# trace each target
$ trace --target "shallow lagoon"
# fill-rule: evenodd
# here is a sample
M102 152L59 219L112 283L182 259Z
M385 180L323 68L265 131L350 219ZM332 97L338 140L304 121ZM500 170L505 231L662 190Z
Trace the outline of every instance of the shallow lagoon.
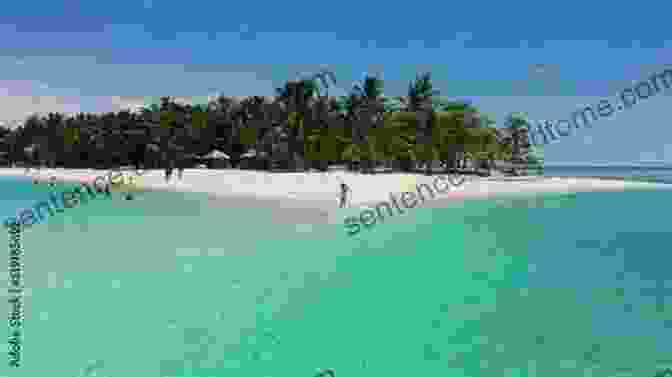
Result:
M263 208L224 208L203 195L154 192L138 194L137 200L102 199L74 208L24 232L25 323L23 329L23 365L17 374L2 363L0 376L314 376L319 369L333 368L338 376L479 375L574 375L619 376L631 368L634 375L652 376L672 354L670 310L664 296L672 295L672 281L666 268L670 263L669 192L591 193L456 203L444 209L418 208L350 238L341 224L296 224ZM3 178L0 207L7 215L46 197L50 188Z

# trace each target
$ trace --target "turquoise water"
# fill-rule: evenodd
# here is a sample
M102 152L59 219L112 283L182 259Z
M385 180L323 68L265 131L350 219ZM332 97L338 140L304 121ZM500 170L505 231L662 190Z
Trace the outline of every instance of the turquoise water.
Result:
M17 371L0 364L0 376L314 376L319 369L332 368L338 377L439 375L444 376L649 376L672 363L672 311L664 298L672 294L670 258L669 192L588 193L457 203L442 209L419 208L349 238L341 224L296 225L269 210L228 208L210 200L203 194L142 193L133 201L100 199L66 211L24 232L22 241L25 285L22 365ZM50 188L6 178L0 180L0 210L9 215L46 197Z

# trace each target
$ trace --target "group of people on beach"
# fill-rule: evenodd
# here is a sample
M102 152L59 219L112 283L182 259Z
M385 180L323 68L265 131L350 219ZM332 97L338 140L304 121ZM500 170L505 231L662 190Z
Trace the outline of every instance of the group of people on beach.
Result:
M58 180L57 176L51 175L49 179L48 185L51 187L55 187ZM134 198L132 194L133 193L128 192L124 194L124 199L127 200L133 200ZM39 177L35 177L34 179L33 177L33 183L34 185L38 185L41 183L39 179ZM28 167L25 173L26 175L30 173L30 167ZM38 167L38 174L40 170Z
M349 195L348 195L351 191L350 187L345 183L339 179L340 185L340 193L339 208L344 208L346 207ZM175 169L175 161L171 160L168 164L165 170L165 178L166 182L169 182ZM177 169L178 179L181 180L183 179L184 166L180 165ZM49 186L54 187L57 181L56 177L52 175L49 179ZM133 195L130 193L126 193L124 197L127 200L133 200ZM38 185L41 183L37 177L33 179L33 184ZM30 171L31 167L27 167L25 174L27 175ZM38 172L41 169L37 168Z

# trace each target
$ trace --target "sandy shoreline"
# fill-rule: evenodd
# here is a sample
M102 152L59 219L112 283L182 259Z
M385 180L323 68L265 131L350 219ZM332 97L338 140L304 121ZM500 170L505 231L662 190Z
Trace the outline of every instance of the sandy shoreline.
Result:
M377 203L390 200L390 193L398 196L405 191L417 191L417 184L433 185L439 174L431 176L398 173L375 175L366 175L347 172L275 173L233 169L223 170L189 169L184 171L184 179L178 182L175 176L171 182L165 183L162 170L149 170L136 179L139 190L153 190L202 193L210 195L219 205L235 207L265 207L299 210L317 210L319 218L338 212L339 184L341 180L347 183L352 191L347 212L373 206ZM512 195L531 195L547 193L564 193L598 191L621 191L631 189L672 189L672 185L642 182L588 178L495 177L487 178L466 176L466 180L460 187L453 187L446 193L440 194L421 206L442 207L456 200L489 198ZM34 170L27 176L22 168L2 168L0 176L25 177L36 177L45 183L52 175L60 181L73 182L92 182L97 176L105 176L109 171L88 169L42 169L39 173ZM126 191L123 186L112 191ZM128 170L126 174L135 174Z

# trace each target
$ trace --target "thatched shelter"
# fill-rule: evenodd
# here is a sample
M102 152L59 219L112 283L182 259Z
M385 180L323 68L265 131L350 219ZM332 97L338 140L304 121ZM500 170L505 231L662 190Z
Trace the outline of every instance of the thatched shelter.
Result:
M204 156L199 159L206 160L206 163L209 168L217 169L226 168L230 167L230 156L219 150L215 149L210 152Z

